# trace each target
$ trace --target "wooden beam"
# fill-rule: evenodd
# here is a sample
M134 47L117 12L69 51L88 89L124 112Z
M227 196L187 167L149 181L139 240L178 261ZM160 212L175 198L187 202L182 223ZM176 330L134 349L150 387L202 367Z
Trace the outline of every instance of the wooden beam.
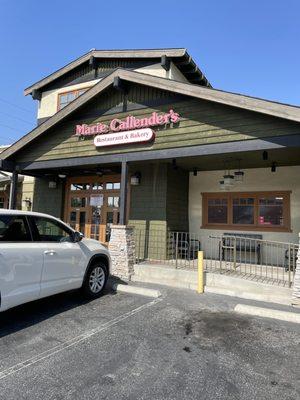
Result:
M171 62L170 58L169 58L165 55L164 54L161 58L161 64L162 68L166 70L167 71L169 71L170 70Z
M126 220L127 200L127 196L128 176L128 165L127 161L122 161L121 166L121 177L120 198L120 224L122 225L126 225Z
M115 58L134 58L132 59L141 58L161 58L162 55L166 55L169 57L183 57L186 53L186 49L182 48L177 48L173 49L155 49L149 50L145 49L123 50L92 50L73 61L51 74L30 86L24 90L24 95L30 94L34 89L38 89L46 85L84 63L89 61L92 56L96 58L106 59Z
M279 137L260 139L255 139L240 141L202 145L151 151L140 151L128 153L123 153L111 155L92 156L79 158L74 158L55 160L28 162L19 164L20 169L25 173L28 171L33 173L40 170L63 168L82 167L90 165L111 164L116 164L125 162L148 161L163 160L176 158L177 159L188 157L236 153L237 152L249 152L261 150L268 150L286 148L300 148L300 135L289 135Z

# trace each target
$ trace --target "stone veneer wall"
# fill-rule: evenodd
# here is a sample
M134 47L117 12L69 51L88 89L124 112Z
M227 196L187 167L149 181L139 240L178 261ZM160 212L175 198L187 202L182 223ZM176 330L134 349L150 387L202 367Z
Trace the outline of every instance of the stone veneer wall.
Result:
M128 226L120 225L113 225L111 228L111 236L110 240L109 247L112 263L112 267L111 272L113 276L126 280L130 280L132 275L134 274L135 250L135 246L133 234L133 228Z

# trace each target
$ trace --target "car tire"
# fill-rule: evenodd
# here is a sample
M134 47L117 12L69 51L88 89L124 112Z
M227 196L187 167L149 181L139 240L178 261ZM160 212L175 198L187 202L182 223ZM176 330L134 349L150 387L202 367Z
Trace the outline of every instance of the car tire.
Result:
M102 262L96 262L96 260L93 264L88 267L82 287L82 291L85 296L89 298L96 298L100 296L103 292L107 283L108 275L107 269L106 265Z

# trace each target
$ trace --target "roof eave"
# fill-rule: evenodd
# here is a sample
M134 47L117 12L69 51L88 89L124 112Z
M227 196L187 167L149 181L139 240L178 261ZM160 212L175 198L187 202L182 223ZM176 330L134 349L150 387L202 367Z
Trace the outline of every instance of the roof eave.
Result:
M124 69L117 69L109 75L64 108L55 114L15 143L1 154L0 159L0 168L2 163L25 146L68 116L94 97L113 84L115 76L123 80L134 83L152 87L187 96L218 103L268 115L281 118L300 123L300 108L295 106L286 105L252 97L222 91L205 87L167 79Z
M149 50L145 49L133 50L91 50L78 58L72 61L63 67L54 72L42 79L38 81L24 90L24 96L31 94L33 90L38 90L58 78L64 74L77 67L83 63L89 60L89 58L93 56L97 58L158 58L165 55L171 58L183 57L187 54L187 50L184 48L177 48L173 49L155 49Z

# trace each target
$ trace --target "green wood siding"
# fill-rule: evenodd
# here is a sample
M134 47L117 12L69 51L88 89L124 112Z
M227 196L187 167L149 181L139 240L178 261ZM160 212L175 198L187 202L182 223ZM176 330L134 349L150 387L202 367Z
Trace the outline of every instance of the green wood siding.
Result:
M35 178L32 209L33 211L38 212L49 214L62 219L63 209L63 195L64 189L62 184L58 183L56 189L49 189L49 182L47 179Z
M300 134L300 125L286 120L211 102L203 100L192 99L187 97L177 97L171 98L169 103L149 106L150 103L165 102L170 98L170 93L151 88L133 85L128 96L127 111L111 115L110 112L123 106L123 98L121 93L115 92L111 89L96 98L74 113L72 117L59 124L20 152L16 157L17 162L33 161L112 154L146 150L156 150L234 141L248 140L260 138L294 134ZM112 118L124 118L129 114L139 117L145 117L154 111L161 112L167 112L171 108L180 113L182 120L174 126L160 127L155 128L156 138L152 144L137 144L125 147L119 146L107 148L94 148L93 137L79 138L74 136L75 125L84 123L91 124L97 122L109 123Z
M89 81L95 79L102 78L112 72L117 68L137 69L143 67L160 62L160 58L151 60L143 59L140 60L136 59L118 59L96 60L96 70L91 66L88 61L75 68L70 71L42 88L42 91L46 91L56 89L67 86L75 84Z

